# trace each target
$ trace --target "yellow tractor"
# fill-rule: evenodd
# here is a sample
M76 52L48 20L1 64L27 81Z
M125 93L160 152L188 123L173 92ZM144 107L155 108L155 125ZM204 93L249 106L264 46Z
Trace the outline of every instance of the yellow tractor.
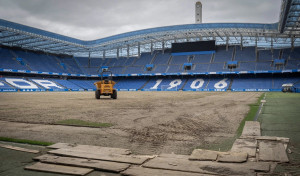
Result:
M101 81L95 82L94 85L96 86L97 90L95 92L95 97L96 99L100 99L100 96L111 96L112 99L117 99L117 90L113 88L116 83L113 81L112 80L112 72L110 71L103 71L101 74ZM104 73L109 73L111 74L106 76L108 77L104 79Z

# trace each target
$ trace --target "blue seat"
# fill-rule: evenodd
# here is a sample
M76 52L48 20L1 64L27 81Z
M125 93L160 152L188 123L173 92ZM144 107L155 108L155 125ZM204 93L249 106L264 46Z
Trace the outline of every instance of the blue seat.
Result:
M52 81L53 81L67 88L67 89L74 90L79 90L84 88L80 87L73 83L67 80L56 79L52 79Z
M255 47L245 47L241 50L240 46L237 46L236 49L235 56L235 60L240 61L252 61L252 62L256 61L256 56Z
M214 63L219 62L225 62L230 61L232 60L233 52L234 47L229 47L227 52L226 50L226 46L218 46L216 51L214 59Z

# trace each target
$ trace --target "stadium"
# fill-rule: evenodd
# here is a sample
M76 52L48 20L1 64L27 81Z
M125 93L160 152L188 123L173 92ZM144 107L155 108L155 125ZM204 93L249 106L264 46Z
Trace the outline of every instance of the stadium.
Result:
M70 143L82 149L88 145L94 146L87 150L96 150L96 147L103 147L118 154L120 148L129 150L135 155L130 159L146 159L142 162L125 160L122 152L120 158L112 160L110 155L99 154L100 158L78 156L79 150L74 150L79 158L92 159L109 162L103 165L131 163L116 170L102 166L89 174L115 174L106 171L118 172L114 175L158 175L250 175L295 174L299 174L299 126L300 61L300 43L299 32L300 0L282 0L278 23L202 23L202 17L197 12L202 6L201 1L195 4L196 11L196 23L152 28L123 33L95 40L82 40L2 19L0 21L0 145L12 145L11 141L31 144L40 141L46 145ZM286 139L290 142L284 150L288 155L288 160L264 159L261 153L254 155L247 154L248 159L244 166L236 166L226 160L222 162L222 156L212 165L198 161L187 164L186 160L197 149L219 151L218 156L223 152L234 151L232 145L243 139L245 121L258 121L261 137L252 137L255 141L255 153L263 149L263 145L270 145L265 140L286 144ZM115 83L114 88L119 92L116 100L101 96L100 100L95 99L96 88L94 83L110 75L102 72L108 70L112 72L112 79ZM24 164L13 172L14 166L3 165L0 172L9 175L34 175L38 172L23 170ZM248 163L265 165L269 161L268 170ZM30 164L32 155L29 162L27 157L22 163ZM5 153L7 149L0 148L0 154ZM83 166L76 164L62 164L70 166ZM271 139L263 136L278 136ZM49 152L58 156L65 155L57 153ZM18 153L12 153L15 158ZM220 164L214 164L220 159Z

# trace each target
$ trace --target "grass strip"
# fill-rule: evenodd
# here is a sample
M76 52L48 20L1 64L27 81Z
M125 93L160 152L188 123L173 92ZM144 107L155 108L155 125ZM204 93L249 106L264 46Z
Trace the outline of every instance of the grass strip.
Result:
M37 141L24 139L19 139L4 137L0 137L0 141L10 142L19 143L28 144L35 145L44 146L48 146L53 144L55 143L41 141Z
M76 126L85 127L109 127L113 126L112 124L108 123L104 123L90 122L77 119L69 119L65 120L62 120L55 123L55 124L60 125Z
M249 105L250 107L250 109L245 117L240 124L239 128L238 128L236 133L238 138L242 133L245 123L245 121L253 121L259 108L261 101L265 95L265 93L263 94L258 98L257 102Z

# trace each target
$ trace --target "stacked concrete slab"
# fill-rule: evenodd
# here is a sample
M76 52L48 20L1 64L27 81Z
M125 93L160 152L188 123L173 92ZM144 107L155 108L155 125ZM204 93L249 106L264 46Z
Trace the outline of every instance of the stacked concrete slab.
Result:
M95 170L99 170L120 173L124 175L134 176L171 175L179 176L184 175L188 176L223 175L247 175L251 176L262 175L271 175L278 162L289 162L286 152L286 147L289 141L289 138L261 136L259 122L246 122L243 132L240 138L235 141L230 151L226 152L196 149L189 155L163 154L157 156L133 155L130 150L126 149L102 147L96 146L58 143L48 147L52 149L47 154L33 158L39 162L30 166L26 166L25 169L52 172L63 173L75 175L85 175Z

